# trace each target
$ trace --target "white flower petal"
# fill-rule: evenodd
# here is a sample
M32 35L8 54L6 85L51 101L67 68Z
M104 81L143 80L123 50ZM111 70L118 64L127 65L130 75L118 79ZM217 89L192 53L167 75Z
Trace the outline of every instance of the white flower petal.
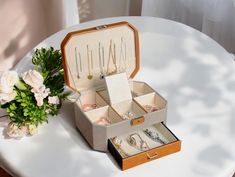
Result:
M33 88L38 88L42 86L44 81L43 77L42 76L38 71L34 70L30 70L28 71L24 73L23 73L22 77L25 83L29 85Z
M19 78L17 72L13 71L3 71L5 72L1 72L0 75L0 93L8 93L12 92L13 88L13 86L19 82Z
M48 99L48 103L51 104L57 105L60 104L60 101L58 96L51 96L53 97L49 96Z

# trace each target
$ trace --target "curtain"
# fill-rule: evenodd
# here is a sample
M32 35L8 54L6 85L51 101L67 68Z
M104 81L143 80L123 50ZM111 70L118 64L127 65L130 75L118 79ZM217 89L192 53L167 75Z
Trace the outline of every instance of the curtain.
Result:
M226 49L230 52L235 53L235 0L142 0L142 11L141 16L153 16L158 17L165 18L183 23L188 25L206 34L215 40L219 43Z

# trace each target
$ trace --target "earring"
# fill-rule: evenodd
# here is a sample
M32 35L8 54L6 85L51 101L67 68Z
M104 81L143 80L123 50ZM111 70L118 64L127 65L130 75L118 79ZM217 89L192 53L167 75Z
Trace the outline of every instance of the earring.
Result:
M155 106L148 105L144 105L143 107L147 112L151 112L158 111L158 108Z
M129 119L130 119L134 118L135 114L133 113L135 112L130 111L126 112L126 113L122 115L122 117L124 120Z

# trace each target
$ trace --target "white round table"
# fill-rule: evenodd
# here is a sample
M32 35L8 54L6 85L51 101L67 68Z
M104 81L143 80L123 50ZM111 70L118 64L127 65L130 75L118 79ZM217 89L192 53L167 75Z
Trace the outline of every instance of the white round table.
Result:
M188 26L175 22L163 19L147 17L118 17L98 20L80 24L56 33L42 42L36 47L47 46L52 46L59 50L61 41L69 31L120 21L128 21L139 29L141 41L141 68L135 80L145 81L152 86L169 101L167 126L182 140L182 150L178 153L161 158L125 171L120 170L110 154L93 151L88 146L76 129L74 121L74 115L72 103L65 103L59 116L48 119L49 123L41 126L39 135L24 138L20 140L6 139L3 131L6 121L0 118L0 154L1 166L14 176L31 177L92 177L96 176L111 177L140 177L144 176L155 177L231 177L235 170L235 63L229 53L213 40ZM31 67L30 52L16 67L18 71L22 72Z

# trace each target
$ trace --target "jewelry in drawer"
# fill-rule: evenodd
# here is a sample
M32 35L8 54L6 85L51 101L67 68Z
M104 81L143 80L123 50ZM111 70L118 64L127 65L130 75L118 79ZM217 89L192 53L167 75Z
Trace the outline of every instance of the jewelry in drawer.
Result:
M181 141L168 129L164 123L158 123L151 126L137 131L113 137L108 140L108 149L117 162L121 169L125 170L143 163L174 153L180 151L181 145Z
M74 91L78 97L74 103L75 121L76 126L86 141L94 150L106 152L110 151L123 170L133 167L142 163L147 162L178 151L180 150L180 141L174 135L165 125L167 117L167 100L163 97L154 89L144 82L133 80L141 68L140 63L140 43L138 30L134 26L127 22L120 22L112 24L106 24L101 26L70 32L66 35L61 44L62 58L66 85Z

